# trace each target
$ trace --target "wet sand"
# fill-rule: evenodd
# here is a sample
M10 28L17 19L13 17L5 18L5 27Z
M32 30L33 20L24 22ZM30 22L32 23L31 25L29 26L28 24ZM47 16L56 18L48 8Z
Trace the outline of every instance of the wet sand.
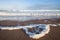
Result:
M0 40L35 40L37 39L33 39L27 36L22 29L17 29L19 30L0 30ZM50 32L46 35L43 37L39 39L36 40L60 40L60 35L59 37L60 33L60 27L52 27L51 25L50 29L51 28Z
M53 24L57 24L60 23L60 19L43 19L39 20L35 20L23 21L25 22L21 21L23 22L14 20L13 21L11 20L1 20L0 22L0 26L17 26L18 24L24 26L24 25L35 24L41 24L39 23L44 24L51 24L49 23Z
M33 39L29 37L28 38L28 34L27 36L24 31L22 29L12 30L1 30L0 28L0 40L60 40L60 35L59 37L60 33L60 27L59 26L55 27L52 27L51 25L50 29L51 29L49 33L43 37L39 39ZM6 26L14 26L18 24L19 23L21 25L26 25L31 23L35 23L33 24L38 23L36 24L41 23L60 23L60 19L56 20L49 20L45 22L43 21L45 20L33 20L22 22L15 21L11 21L3 20L5 21L0 21L0 25L3 26L1 25Z

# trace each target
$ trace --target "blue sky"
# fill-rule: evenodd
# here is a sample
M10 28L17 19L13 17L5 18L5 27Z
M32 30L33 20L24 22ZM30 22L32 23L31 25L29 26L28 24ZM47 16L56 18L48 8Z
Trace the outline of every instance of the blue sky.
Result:
M8 10L12 9L23 10L28 10L26 9L31 10L47 10L45 9L51 10L49 9L54 10L60 10L60 0L0 0L0 10L3 9L10 9Z

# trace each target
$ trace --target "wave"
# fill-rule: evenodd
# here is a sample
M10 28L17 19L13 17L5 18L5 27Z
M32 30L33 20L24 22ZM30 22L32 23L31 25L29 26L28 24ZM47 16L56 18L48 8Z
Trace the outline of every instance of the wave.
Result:
M41 38L42 37L49 33L50 30L50 26L45 24L31 24L26 26L16 26L16 27L0 27L1 30L15 30L15 29L23 29L25 31L26 35L28 35L30 38L37 39ZM29 31L29 29L33 29L33 30ZM34 29L33 28L34 28Z

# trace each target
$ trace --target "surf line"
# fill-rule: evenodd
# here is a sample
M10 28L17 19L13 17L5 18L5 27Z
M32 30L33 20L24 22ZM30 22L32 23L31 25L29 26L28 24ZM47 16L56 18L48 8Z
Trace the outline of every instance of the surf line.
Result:
M31 25L23 26L18 26L12 27L14 26L10 27L0 27L1 30L10 30L23 29L25 31L26 35L27 35L31 38L36 39L38 39L44 36L49 33L50 29L50 26L60 26L60 24L29 24ZM29 29L34 29L30 31L29 30Z

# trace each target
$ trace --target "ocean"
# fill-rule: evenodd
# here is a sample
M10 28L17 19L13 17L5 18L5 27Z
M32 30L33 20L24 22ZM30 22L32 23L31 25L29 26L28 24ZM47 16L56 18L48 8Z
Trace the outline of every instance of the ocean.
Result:
M60 18L60 10L25 10L21 11L3 11L1 12L0 10L0 20L17 20L22 21L31 20L40 19L38 20L43 19L51 19Z

